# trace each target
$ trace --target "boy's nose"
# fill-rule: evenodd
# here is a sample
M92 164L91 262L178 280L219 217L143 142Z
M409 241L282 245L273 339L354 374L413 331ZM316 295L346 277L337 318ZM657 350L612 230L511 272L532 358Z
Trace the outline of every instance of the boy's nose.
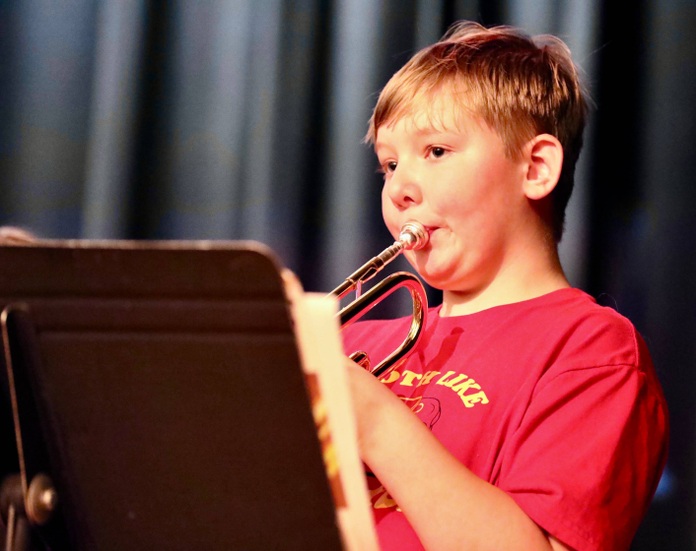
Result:
M405 167L398 166L386 183L386 191L388 196L397 208L401 209L405 209L422 201L422 190L420 182L413 172L405 170Z

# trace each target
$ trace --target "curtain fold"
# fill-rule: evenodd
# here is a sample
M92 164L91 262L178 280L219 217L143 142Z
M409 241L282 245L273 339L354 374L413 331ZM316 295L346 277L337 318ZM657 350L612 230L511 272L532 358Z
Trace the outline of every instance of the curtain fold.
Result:
M90 112L90 85L94 71L93 59L95 34L94 20L96 11L92 2L77 0L64 4L27 0L23 2L5 3L2 8L5 48L3 63L10 65L4 71L2 97L7 106L4 123L0 182L3 200L0 212L5 223L26 225L41 233L52 234L58 230L70 235L79 235L82 221L81 198L84 192L84 172Z
M332 21L328 96L329 100L325 136L327 144L323 186L326 203L323 220L324 238L320 251L322 260L322 277L337 284L369 257L367 250L372 244L370 222L378 212L374 173L376 165L367 148L361 145L361 139L365 134L370 113L370 104L376 88L378 55L373 48L383 30L383 11L380 3L367 0L350 0L339 4Z
M90 92L88 137L86 153L83 201L82 207L83 219L81 234L96 238L117 238L128 234L130 184L134 169L135 144L140 103L139 98L148 16L146 2L137 0L126 2L109 2L100 5L95 15L94 64L94 74L92 82L86 84Z

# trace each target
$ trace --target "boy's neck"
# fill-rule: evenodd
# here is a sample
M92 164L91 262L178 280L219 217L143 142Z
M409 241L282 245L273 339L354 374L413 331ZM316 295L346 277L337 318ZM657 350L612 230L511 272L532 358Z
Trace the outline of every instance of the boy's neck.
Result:
M485 287L470 290L456 291L444 290L442 307L439 314L444 317L472 314L497 306L515 303L539 297L557 290L571 287L563 271L555 246L544 258L540 258L535 261L525 261L521 270L517 267L513 267L501 273Z

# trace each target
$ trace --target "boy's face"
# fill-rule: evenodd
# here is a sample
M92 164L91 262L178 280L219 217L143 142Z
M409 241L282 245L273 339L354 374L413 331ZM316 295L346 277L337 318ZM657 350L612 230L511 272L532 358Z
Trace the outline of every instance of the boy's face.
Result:
M521 186L527 167L523 159L513 160L505 155L503 142L496 133L470 114L464 112L456 113L446 98L427 112L417 109L391 124L381 126L377 132L375 148L381 167L385 173L382 200L383 217L390 232L396 237L405 221L416 219L430 231L430 242L423 250L405 252L409 261L429 284L442 290L472 293L483 291L505 267L510 256L521 253L518 234L523 220L522 216L529 208Z

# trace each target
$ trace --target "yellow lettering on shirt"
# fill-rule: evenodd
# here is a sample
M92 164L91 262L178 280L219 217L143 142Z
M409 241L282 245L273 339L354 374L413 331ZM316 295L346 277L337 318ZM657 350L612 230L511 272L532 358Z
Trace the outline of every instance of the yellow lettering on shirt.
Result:
M401 375L398 371L394 370L390 372L387 375L380 379L381 382L385 384L390 384L395 382L399 379Z
M381 485L376 488L369 491L369 493L372 503L373 509L395 508L397 511L401 511L396 502L390 495L384 487Z
M454 385L463 380L468 379L468 376L464 375L465 374L460 374L453 378L451 378L455 371L449 371L439 379L436 383L438 385L442 385L450 388Z
M464 395L461 394L459 395L463 402L465 407L469 408L473 407L476 403L484 404L488 404L489 401L484 391L481 391L474 394Z
M402 380L400 383L401 386L413 386L414 379L419 380L422 378L422 375L409 370L405 370L402 375Z
M381 381L388 384L398 382L398 386L409 387L420 387L432 383L449 388L457 394L465 407L470 408L477 404L488 404L489 400L479 384L472 378L465 374L452 371L448 371L442 375L441 372L433 370L422 374L409 370L405 370L401 372L393 370ZM437 380L437 375L441 375Z
M477 390L481 389L480 385L479 385L472 379L467 378L467 379L460 383L455 386L451 386L451 389L461 395L467 390L473 388Z
M455 375L455 371L449 371L439 379L436 384L445 386L457 393L465 407L470 408L479 403L484 405L490 402L479 384L473 379L462 373ZM467 391L472 389L480 391L472 394L466 394Z
M422 386L427 384L431 382L434 377L440 373L439 371L429 371L425 373L424 373L422 377L417 386Z

